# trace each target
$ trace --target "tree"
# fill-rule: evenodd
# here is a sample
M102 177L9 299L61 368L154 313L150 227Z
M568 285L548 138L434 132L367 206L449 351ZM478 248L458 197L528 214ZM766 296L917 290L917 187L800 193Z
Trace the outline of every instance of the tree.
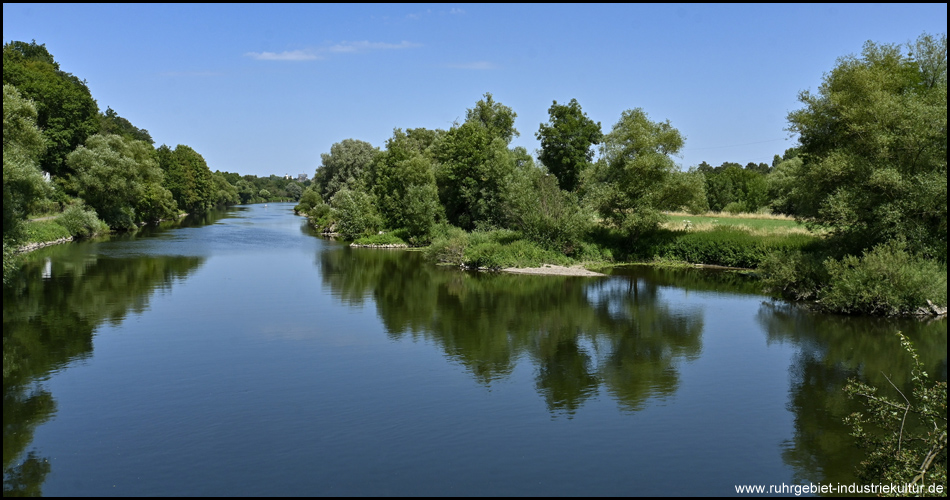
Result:
M112 228L132 229L140 222L149 222L177 216L177 207L171 193L162 186L163 175L156 158L155 150L145 142L127 139L122 136L97 134L88 138L85 145L78 148L67 156L67 166L76 173L80 196L95 209L101 218Z
M45 149L45 140L35 121L37 114L35 106L32 101L23 98L13 85L3 85L3 233L4 239L15 236L32 203L46 196L48 188L38 167L38 163Z
M35 102L37 113L36 123L46 137L47 149L40 161L40 169L59 177L70 173L65 167L65 157L91 135L97 133L100 127L98 107L85 82L72 75L61 70L43 44L12 41L3 46L3 83L14 85L23 96Z
M861 249L892 239L905 239L924 255L946 259L947 245L947 47L945 34L935 37L924 34L903 53L900 46L866 43L860 56L844 56L825 77L817 93L802 91L798 99L806 106L789 114L789 130L799 136L801 166L796 169L794 185L789 198L801 218L807 222L828 227L837 235Z
M295 201L299 200L303 192L302 186L298 182L291 181L285 186L285 190L289 196Z
M408 230L410 237L419 240L427 238L431 228L442 215L435 178L435 163L432 156L431 148L439 135L425 129L410 129L405 132L397 128L392 138L387 141L385 151L379 154L373 166L372 191L377 200L380 214L385 225L390 228L404 228Z
M135 140L140 140L153 146L154 142L147 130L137 128L128 120L118 115L118 114L108 106L106 112L99 115L100 125L100 133L120 135Z
M479 224L497 224L502 218L501 208L504 188L519 161L530 161L530 157L508 150L510 139L518 133L513 127L515 114L510 108L494 101L490 93L485 93L485 100L479 100L473 108L468 110L466 121L461 125L452 127L438 144L434 157L440 164L437 176L439 195L450 223L467 230L472 230Z
M189 213L202 213L214 206L217 192L211 171L203 157L193 149L185 145L179 145L172 151L167 145L163 145L156 150L158 163L164 174L164 185L172 194L179 207Z
M600 123L594 122L583 113L575 98L567 105L559 105L554 101L548 112L550 117L549 124L541 124L536 136L541 142L541 152L538 159L557 177L560 188L566 191L575 191L578 185L581 173L590 166L593 155L592 146L601 142L603 136Z
M322 165L316 171L314 181L320 188L320 193L323 198L329 200L341 189L345 187L351 189L364 189L364 178L379 151L368 142L352 139L346 139L332 145L330 152L321 154Z
M602 148L602 157L592 169L587 188L603 218L629 236L636 238L644 232L654 229L663 221L662 210L676 209L704 202L702 176L698 173L681 172L671 157L679 152L684 143L682 136L669 122L652 122L641 108L624 111L610 133L605 136Z

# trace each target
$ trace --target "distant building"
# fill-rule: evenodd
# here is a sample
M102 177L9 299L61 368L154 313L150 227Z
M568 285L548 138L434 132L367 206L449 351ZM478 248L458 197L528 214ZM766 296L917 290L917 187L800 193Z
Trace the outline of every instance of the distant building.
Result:
M291 178L290 174L288 173L289 174L285 174L284 179L286 180L290 180Z
M297 181L299 182L303 182L307 181L308 175L304 173L302 173L297 176Z

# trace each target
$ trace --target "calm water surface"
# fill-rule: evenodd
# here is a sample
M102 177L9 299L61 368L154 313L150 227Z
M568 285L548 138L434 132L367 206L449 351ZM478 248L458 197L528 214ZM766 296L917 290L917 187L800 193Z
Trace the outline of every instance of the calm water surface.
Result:
M417 252L355 249L313 236L288 203L241 207L107 241L63 245L34 252L19 281L3 293L3 446L4 494L97 495L731 495L736 484L854 482L853 467L860 459L841 419L856 408L840 390L851 375L885 387L884 373L906 387L911 361L900 353L893 331L902 330L916 342L929 373L947 379L946 321L927 324L813 314L757 294L757 285L733 274L629 268L603 279L466 273L427 264Z

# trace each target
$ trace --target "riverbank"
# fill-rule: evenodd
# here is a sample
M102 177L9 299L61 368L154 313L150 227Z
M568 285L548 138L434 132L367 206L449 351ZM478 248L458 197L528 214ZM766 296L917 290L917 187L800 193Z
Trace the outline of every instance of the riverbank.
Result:
M511 267L501 269L502 272L514 274L546 275L569 276L580 276L591 277L608 276L605 274L591 271L579 265L569 266L564 266L548 264L544 264L540 267L524 268Z

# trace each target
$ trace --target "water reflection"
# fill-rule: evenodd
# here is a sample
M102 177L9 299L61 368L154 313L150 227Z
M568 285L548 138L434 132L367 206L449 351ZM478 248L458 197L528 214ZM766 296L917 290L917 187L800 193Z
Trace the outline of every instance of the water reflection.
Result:
M701 351L702 313L699 309L675 310L663 300L657 284L634 278L589 278L470 273L427 265L418 253L378 251L333 247L317 254L323 282L343 304L362 307L371 298L390 338L424 339L440 347L446 356L464 365L476 380L486 385L510 375L518 359L526 356L537 365L536 387L551 412L571 415L602 388L626 410L640 410L649 399L674 394L678 383L677 360L694 358Z
M201 265L203 259L194 257L104 258L91 253L93 246L77 244L46 250L46 254L55 254L55 259L41 254L33 256L12 285L4 288L3 343L3 496L39 496L40 487L50 470L49 461L34 451L23 454L31 442L35 428L50 419L56 410L55 400L40 381L51 372L92 354L94 330L104 322L119 323L131 312L139 313L148 308L149 297L157 290L167 289L175 281L191 274Z
M848 399L843 389L849 377L855 377L881 389L881 393L901 399L891 387L888 378L907 395L911 390L912 358L902 350L894 332L901 331L914 342L925 370L935 380L947 380L947 326L945 320L933 322L815 314L802 308L780 303L764 303L758 313L758 320L764 329L770 342L788 342L797 346L798 350L789 369L790 375L789 408L795 415L795 432L793 441L784 450L783 459L794 468L798 482L815 481L849 483L855 481L853 465L861 461L862 453L856 446L842 420L851 413L862 409L858 402Z

